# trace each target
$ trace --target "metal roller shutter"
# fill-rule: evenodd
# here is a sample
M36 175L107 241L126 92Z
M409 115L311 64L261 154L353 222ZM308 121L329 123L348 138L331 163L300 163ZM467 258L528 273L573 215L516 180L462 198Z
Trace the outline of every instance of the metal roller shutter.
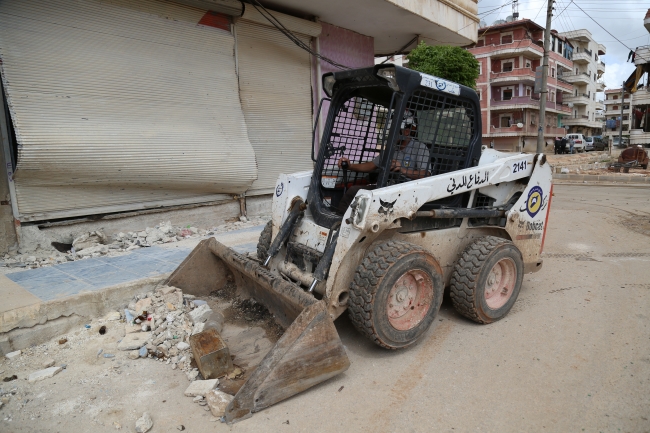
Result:
M249 140L239 98L234 56L234 39L231 32L198 24L205 10L148 0L133 2L122 0L23 0L0 3L0 49L3 82L18 143L18 161L14 179L19 212L22 220L36 220L223 199L246 190L257 177L255 155Z
M312 102L311 97L311 68L310 55L298 47L275 28L260 23L267 22L248 4L242 19L237 20L235 26L240 94L250 141L257 155L258 167L258 178L246 194L251 195L264 194L273 191L278 174L311 169ZM272 13L286 26L294 32L303 31L315 36L320 33L320 24L276 13ZM296 33L305 43L310 44L310 36L302 33Z

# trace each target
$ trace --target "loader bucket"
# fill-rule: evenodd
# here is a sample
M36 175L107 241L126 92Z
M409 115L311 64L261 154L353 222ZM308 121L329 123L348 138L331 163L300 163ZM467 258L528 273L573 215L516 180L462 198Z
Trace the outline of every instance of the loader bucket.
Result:
M226 422L231 423L250 417L254 413L318 384L346 370L350 363L332 320L323 301L318 300L296 285L271 272L256 262L232 250L211 237L201 242L171 275L165 284L181 288L185 293L201 296L222 288L233 278L237 288L237 294L242 298L252 298L268 308L285 332L262 360L238 391L226 410Z

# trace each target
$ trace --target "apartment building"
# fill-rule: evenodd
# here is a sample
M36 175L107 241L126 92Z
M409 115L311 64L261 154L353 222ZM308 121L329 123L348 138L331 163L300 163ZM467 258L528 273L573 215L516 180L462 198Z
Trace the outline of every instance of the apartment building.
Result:
M650 70L650 45L636 47L634 61L636 69L625 84L626 91L631 92L631 99L629 117L630 121L629 130L629 143L632 145L640 145L646 147L650 147L650 84L649 78ZM649 8L643 20L645 29L650 33L650 10Z
M623 135L628 136L630 129L630 119L632 114L631 107L632 99L630 93L627 92L622 95L622 89L607 89L605 92L605 98L604 102L605 108L605 128L602 135L611 136L618 136L622 125L623 131ZM623 114L621 117L621 109L623 109Z
M564 102L565 96L574 95L574 85L560 78L561 74L573 71L573 46L566 38L553 31L549 59L548 94L545 119L539 119L540 94L534 92L535 69L542 64L544 51L543 46L544 28L528 19L524 19L478 29L479 39L469 50L479 60L480 74L476 84L481 104L483 131L483 143L492 145L497 150L535 152L539 127L544 128L544 138L548 146L553 144L554 137L566 135L563 121L572 114L571 108Z
M585 29L576 30L559 34L567 38L574 48L573 60L574 66L572 70L564 72L561 78L574 85L574 93L563 100L571 106L571 116L565 120L564 124L568 127L568 133L581 133L586 136L599 135L602 131L602 120L597 119L599 112L605 108L596 94L604 91L605 85L602 76L605 71L605 64L599 57L606 54L606 47L596 42L589 31Z

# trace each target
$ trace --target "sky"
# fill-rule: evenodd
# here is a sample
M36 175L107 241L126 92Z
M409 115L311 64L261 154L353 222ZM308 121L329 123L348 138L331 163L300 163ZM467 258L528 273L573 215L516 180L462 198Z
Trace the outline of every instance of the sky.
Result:
M606 63L603 78L608 89L619 88L635 68L632 63L626 62L629 51L641 46L650 45L650 33L644 28L643 21L646 13L650 7L650 1L628 0L555 0L552 28L560 32L582 29L588 29L596 42L605 45L607 54L599 58ZM499 19L503 19L512 14L512 0L478 0L479 16L488 25ZM519 18L532 20L544 28L546 24L547 0L518 0Z

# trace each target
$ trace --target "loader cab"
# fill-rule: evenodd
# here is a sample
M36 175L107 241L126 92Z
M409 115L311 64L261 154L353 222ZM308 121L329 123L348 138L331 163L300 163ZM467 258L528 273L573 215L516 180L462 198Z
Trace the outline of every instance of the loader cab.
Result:
M462 85L394 65L378 65L374 67L324 74L323 87L331 102L323 134L319 146L308 198L309 207L316 223L328 228L342 220L342 211L339 207L346 191L352 187L374 189L413 181L423 177L442 175L476 165L480 156L481 122L479 101L475 91ZM338 165L340 157L347 157L352 165L372 162L378 167L371 172L344 171ZM460 206L466 197L459 195L425 205L429 207ZM395 161L399 162L402 170L395 170Z

